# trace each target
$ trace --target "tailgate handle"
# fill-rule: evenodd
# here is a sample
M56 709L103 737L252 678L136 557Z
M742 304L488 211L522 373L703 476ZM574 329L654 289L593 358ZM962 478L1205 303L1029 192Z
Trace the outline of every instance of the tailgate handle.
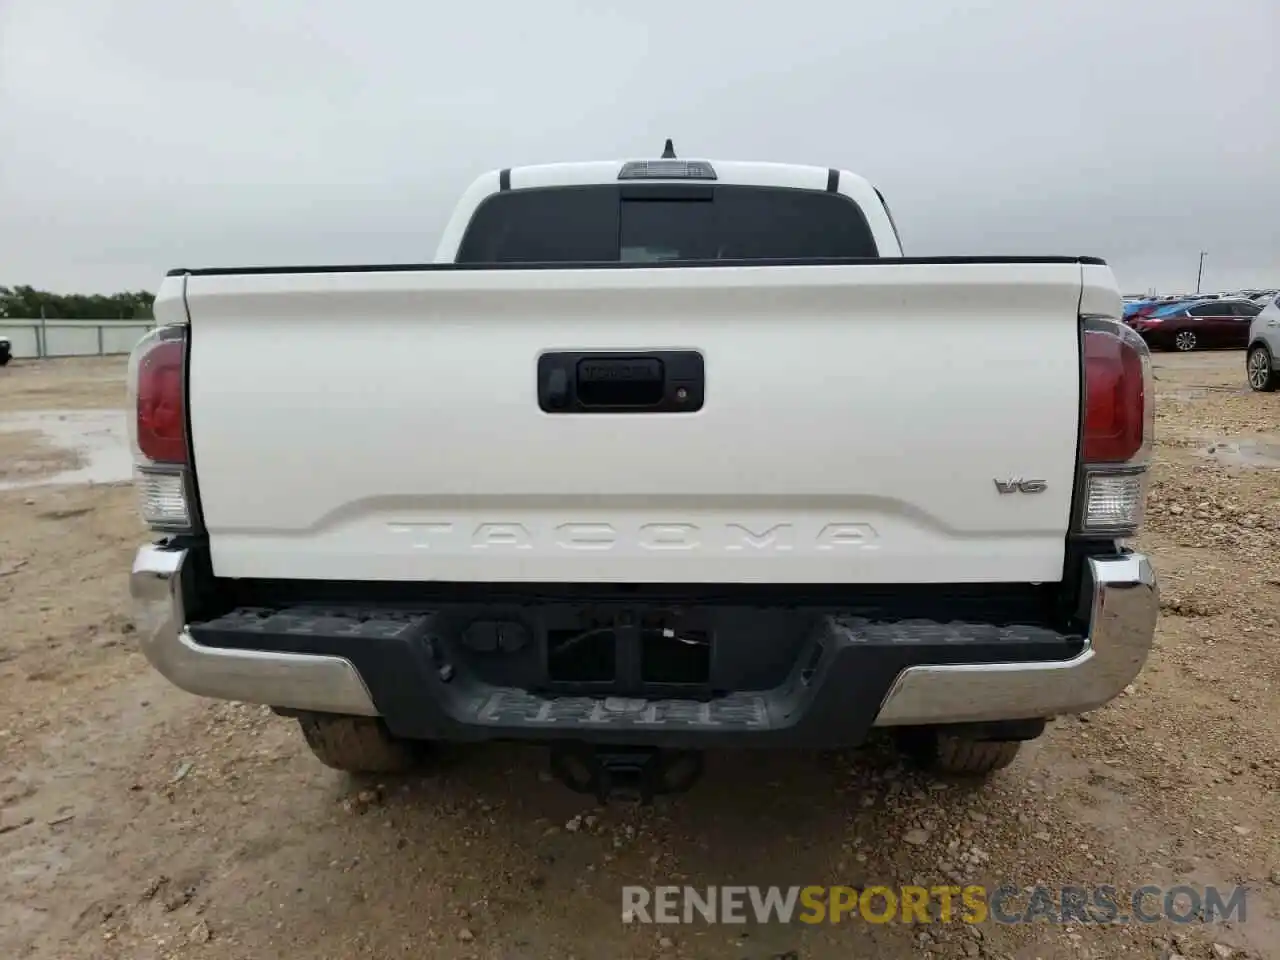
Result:
M636 358L588 358L577 362L577 395L583 406L654 406L664 398L664 373L662 361L656 359L640 357Z
M538 358L537 382L539 406L546 413L590 413L613 412L653 413L692 412L701 409L704 393L704 367L701 353L686 350L627 353L556 352L544 354Z
M556 369L551 372L545 394L547 403L551 407L557 409L564 409L569 401L568 377L565 369Z

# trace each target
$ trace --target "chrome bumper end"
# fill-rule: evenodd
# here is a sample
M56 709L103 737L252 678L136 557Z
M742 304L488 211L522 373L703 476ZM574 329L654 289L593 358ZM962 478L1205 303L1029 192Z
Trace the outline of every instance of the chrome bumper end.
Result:
M1159 605L1157 580L1149 558L1138 553L1088 561L1091 585L1089 629L1085 647L1077 657L1064 661L988 664L924 665L907 668L900 674L887 695L876 720L876 726L928 725L1039 718L1081 713L1100 707L1120 694L1142 669L1153 643Z
M153 543L138 549L130 578L130 590L143 654L158 672L179 688L200 696L305 710L372 716L378 714L368 690L350 661L339 657L206 647L196 643L186 628L186 592L191 586L183 579L189 564L187 551Z

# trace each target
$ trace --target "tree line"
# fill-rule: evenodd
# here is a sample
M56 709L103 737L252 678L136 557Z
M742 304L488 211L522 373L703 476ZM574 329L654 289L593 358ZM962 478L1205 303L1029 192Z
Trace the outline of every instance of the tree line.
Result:
M148 291L122 292L108 295L96 294L58 294L26 286L0 287L0 318L31 319L73 319L96 320L127 319L151 319L154 294Z

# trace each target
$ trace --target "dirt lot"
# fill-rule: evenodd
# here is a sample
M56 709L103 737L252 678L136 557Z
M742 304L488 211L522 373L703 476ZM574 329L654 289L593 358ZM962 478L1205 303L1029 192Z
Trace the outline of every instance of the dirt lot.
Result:
M615 805L601 811L546 778L537 749L487 748L450 763L437 777L356 784L312 760L293 724L262 709L200 701L166 685L134 650L125 577L141 531L128 485L38 486L0 492L0 887L0 958L262 957L637 958L1065 957L1280 957L1280 396L1245 392L1241 356L1233 353L1158 357L1158 460L1142 546L1155 555L1165 594L1157 650L1129 694L1082 720L1063 720L982 790L930 783L876 749L849 756L716 755L695 792L642 809ZM990 883L1247 885L1247 918L1226 925L1020 926L901 925L625 926L620 921L622 884L940 884L951 878ZM0 370L0 432L11 411L120 407L122 361L68 361ZM30 478L70 465L33 434L0 434L0 479Z

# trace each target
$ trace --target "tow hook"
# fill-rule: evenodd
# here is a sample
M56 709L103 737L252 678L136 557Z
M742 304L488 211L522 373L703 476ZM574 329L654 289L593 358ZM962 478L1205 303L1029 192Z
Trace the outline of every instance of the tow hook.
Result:
M703 756L699 751L679 751L648 747L596 747L574 744L557 744L552 746L550 753L551 772L567 787L576 792L594 795L602 806L612 799L633 801L648 805L656 795L685 792L702 776Z

